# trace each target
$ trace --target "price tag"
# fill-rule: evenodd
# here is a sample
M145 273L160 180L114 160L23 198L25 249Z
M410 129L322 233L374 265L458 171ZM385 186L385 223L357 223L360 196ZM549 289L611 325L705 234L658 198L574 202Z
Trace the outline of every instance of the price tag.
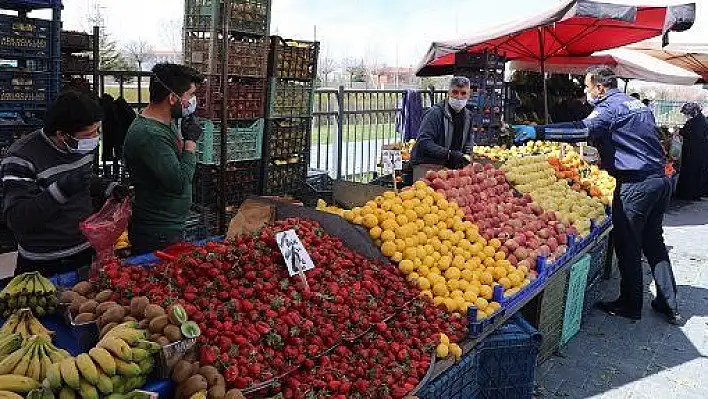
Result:
M398 170L402 170L403 167L402 162L401 150L382 150L382 162L384 174L391 174Z
M299 238L294 230L287 230L287 231L276 233L276 240L285 261L290 276L304 273L306 271L314 269L314 265L310 257Z

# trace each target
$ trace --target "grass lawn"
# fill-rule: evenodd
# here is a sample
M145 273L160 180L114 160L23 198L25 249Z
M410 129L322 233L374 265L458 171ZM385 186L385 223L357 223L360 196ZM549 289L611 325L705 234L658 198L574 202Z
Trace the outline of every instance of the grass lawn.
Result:
M123 96L128 103L138 103L138 89L135 87L128 87L124 86ZM120 95L120 86L105 86L104 93L108 94L117 99ZM149 91L147 87L143 87L141 90L141 102L146 104L149 100Z

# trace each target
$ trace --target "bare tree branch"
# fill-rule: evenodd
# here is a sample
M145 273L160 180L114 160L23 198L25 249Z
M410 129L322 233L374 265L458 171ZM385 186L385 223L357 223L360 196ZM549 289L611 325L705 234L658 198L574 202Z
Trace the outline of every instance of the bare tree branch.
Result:
M124 49L129 60L133 62L137 67L138 70L142 71L142 67L144 63L151 61L155 57L154 50L153 46L148 43L142 39L137 40L139 41L132 41L125 45Z
M163 41L168 47L168 49L175 53L182 53L183 20L174 18L167 20L162 20L161 25L160 34Z
M318 61L318 75L323 87L327 86L329 82L329 75L336 70L337 66L337 62L327 54L320 57Z

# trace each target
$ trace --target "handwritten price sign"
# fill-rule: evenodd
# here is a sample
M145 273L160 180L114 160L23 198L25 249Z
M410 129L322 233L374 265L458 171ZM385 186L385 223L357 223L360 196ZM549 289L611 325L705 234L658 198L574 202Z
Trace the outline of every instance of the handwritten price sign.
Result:
M294 230L287 230L276 234L276 240L285 261L290 276L304 273L306 271L314 269L314 265L308 253Z

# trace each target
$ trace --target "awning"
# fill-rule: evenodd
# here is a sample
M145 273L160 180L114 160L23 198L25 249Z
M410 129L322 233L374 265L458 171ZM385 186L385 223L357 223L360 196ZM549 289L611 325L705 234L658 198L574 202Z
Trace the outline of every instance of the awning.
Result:
M694 72L702 76L704 81L708 81L708 44L671 44L662 48L661 43L646 41L645 42L634 44L627 47L629 49L640 52L665 61L674 65Z
M490 51L504 56L511 60L516 59L536 59L541 61L552 57L575 56L589 56L595 52L620 47L666 34L670 31L681 31L689 29L695 20L695 3L669 6L639 6L607 3L595 0L566 0L551 9L530 18L502 25L496 28L488 29L467 39L433 43L417 69L417 76L434 76L447 75L453 72L456 52L465 51L472 53Z
M628 49L616 49L597 53L588 57L554 57L546 60L545 70L550 73L583 75L589 66L605 64L613 68L618 77L626 79L634 79L651 82L680 85L692 85L700 82L701 76L692 71L684 69L646 54ZM533 71L540 71L540 62L536 60L517 60L510 63L510 68L514 70Z

